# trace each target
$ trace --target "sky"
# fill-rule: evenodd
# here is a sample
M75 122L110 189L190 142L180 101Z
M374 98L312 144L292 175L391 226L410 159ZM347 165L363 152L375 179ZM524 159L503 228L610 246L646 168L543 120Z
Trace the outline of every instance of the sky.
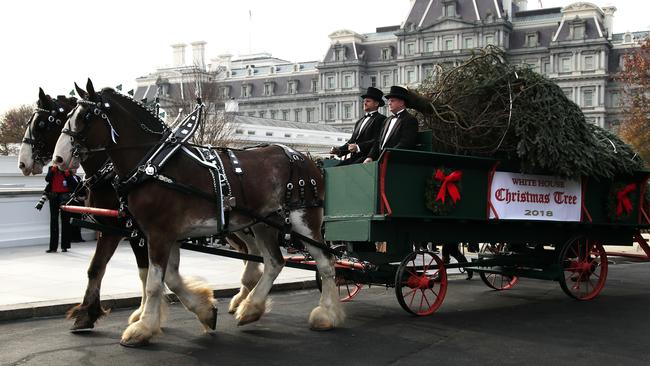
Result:
M169 66L172 61L171 43L187 43L186 55L189 63L191 52L190 42L206 41L206 62L218 55L227 53L236 56L249 53L268 52L279 58L294 62L321 60L329 45L328 35L339 29L347 29L360 33L374 32L376 27L400 25L410 9L410 0L203 0L170 1L166 0L114 0L108 1L86 0L21 0L17 1L0 1L0 80L4 84L0 91L0 116L10 108L35 102L40 86L50 95L69 94L75 81L83 87L88 76L92 79L96 88L123 84L125 91L135 87L135 78L146 75L160 67ZM650 30L650 21L646 17L650 12L650 0L594 0L597 6L613 5L618 8L614 20L614 32ZM575 1L563 0L541 0L544 7L565 6ZM539 0L529 0L529 9L539 8Z

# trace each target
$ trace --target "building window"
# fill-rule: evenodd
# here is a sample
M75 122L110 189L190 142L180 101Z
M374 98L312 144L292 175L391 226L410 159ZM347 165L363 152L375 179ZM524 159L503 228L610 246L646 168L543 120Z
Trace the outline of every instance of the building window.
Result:
M485 38L485 45L494 45L494 36L492 35L486 35Z
M258 115L260 118L264 118L265 116L265 111L260 111L259 110Z
M382 60L390 60L392 57L392 49L389 47L385 47L387 48L383 48L382 51L381 56L382 54Z
M342 61L346 60L346 49L345 47L341 45L336 45L338 46L334 46L334 61Z
M252 93L252 85L248 84L244 84L243 86L242 84L242 89L241 96L244 97L251 97Z
M315 122L315 112L313 108L309 108L308 110L307 108L307 118L306 122Z
M273 132L266 132L265 135L268 136L273 136Z
M446 39L445 41L444 39L445 50L453 50L453 40L451 39Z
M377 87L377 77L375 76L371 76L370 79L370 86L373 87Z
M447 17L455 17L456 15L456 7L455 0L443 0L445 14L443 14Z
M428 41L426 42L425 43L425 52L433 52L434 48L434 44L433 41Z
M406 73L406 78L407 83L411 84L416 82L415 74L415 70L407 70Z
M571 57L562 57L560 61L561 61L561 71L564 72L571 72L572 68L571 67Z
M344 74L343 77L343 87L346 88L352 88L353 86L352 74Z
M244 133L244 130L242 129L236 129L235 132L236 134L240 134L240 135Z
M334 89L336 86L336 82L335 77L334 75L330 75L326 77L326 85L328 90Z
M264 95L267 96L272 96L274 93L274 82L264 83Z
M407 43L406 46L406 55L410 56L415 54L415 43Z
M569 100L573 100L573 93L572 88L568 87L570 88L562 88L562 91Z
M326 108L326 116L327 120L331 120L330 121L335 119L335 105L328 105Z
M583 107L593 107L593 97L594 91L590 89L583 91Z
M351 119L352 117L352 105L350 104L344 104L343 107L343 119Z
M611 107L616 108L620 107L620 96L619 92L611 92L610 95L610 105Z
M224 98L229 98L230 96L230 86L226 86L221 88L221 96Z
M473 49L474 47L474 39L472 38L466 38L464 39L465 47L463 48L469 49Z
M277 111L274 110L270 111L270 117L271 119L275 119L276 117L276 112Z
M301 119L300 118L301 110L299 109L295 109L294 112L294 118L295 122L300 122Z
M256 133L256 131L252 130L248 130L247 133L249 135L255 135Z
M311 90L312 92L316 92L317 90L318 83L317 79L312 79L311 82Z
M286 138L291 138L292 135L289 133L285 133L284 136Z
M287 121L288 119L288 115L289 111L287 110L282 110L282 120Z
M574 39L583 39L584 37L584 31L585 29L583 25L579 25L581 26L575 26L574 29Z
M382 85L383 87L387 87L391 85L390 78L390 74L383 74L382 77Z
M434 69L433 65L425 65L423 68L424 78L427 79L431 79L431 81L434 77Z
M587 70L594 70L594 55L584 56L584 69Z
M632 35L630 33L626 33L624 36L624 43L632 43Z
M291 94L297 94L298 84L298 82L294 80L295 81L289 81L288 84L288 93Z
M250 117L254 117L255 116L255 112L249 112L246 114Z

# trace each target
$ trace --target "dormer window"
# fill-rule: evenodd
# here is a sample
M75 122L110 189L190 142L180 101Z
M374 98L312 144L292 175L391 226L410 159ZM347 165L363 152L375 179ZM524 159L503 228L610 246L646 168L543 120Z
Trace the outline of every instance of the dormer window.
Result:
M292 81L288 81L287 88L288 94L297 94L298 86L298 81L296 80L290 80Z
M586 21L577 17L575 19L570 22L570 39L577 40L581 40L585 38L585 29Z
M525 46L528 47L537 47L538 45L538 33L536 32L528 32L530 33L526 33L526 42Z
M338 44L334 46L334 61L345 61L346 59L346 48L343 46Z
M241 96L244 97L251 97L252 95L252 85L250 84L242 84Z
M266 96L270 96L274 95L274 92L275 82L265 82L264 85L264 95Z
M301 65L297 63L293 65L293 71L295 72L299 72L301 68Z
M274 74L276 70L276 66L270 66L269 69L269 74Z
M253 76L255 72L254 67L254 65L248 65L247 68L247 76Z
M221 93L220 93L223 98L229 98L230 96L230 86L223 86L225 87L221 87Z
M444 16L447 17L456 17L456 0L443 0L443 4Z
M382 48L381 55L382 60L388 60L392 59L392 48L390 47L384 47L386 48Z
M632 43L633 39L632 34L630 33L625 33L624 38L624 43Z

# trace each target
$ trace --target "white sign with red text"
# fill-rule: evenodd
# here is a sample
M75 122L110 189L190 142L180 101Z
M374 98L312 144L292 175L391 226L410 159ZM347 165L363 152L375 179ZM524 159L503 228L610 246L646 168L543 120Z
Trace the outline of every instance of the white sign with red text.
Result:
M580 181L549 176L539 175L533 175L505 172L496 172L491 185L490 199L496 213L490 209L490 219L514 219L560 221L581 221L582 194Z

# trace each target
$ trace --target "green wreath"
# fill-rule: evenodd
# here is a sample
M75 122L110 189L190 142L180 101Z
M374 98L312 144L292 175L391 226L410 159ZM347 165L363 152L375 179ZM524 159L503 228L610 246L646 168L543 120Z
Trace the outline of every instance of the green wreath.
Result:
M638 184L634 183L626 183L619 181L612 184L609 191L607 201L607 214L610 221L623 221L627 220L636 212L634 207L638 207L638 196L636 193ZM635 186L626 196L631 206L629 210L626 209L624 203L620 209L618 195L632 185Z
M435 168L426 181L425 192L425 206L432 211L434 215L441 216L447 215L455 209L460 199L460 194L462 191L461 180L460 179L448 184L453 184L458 194L458 197L455 201L448 192L449 188L445 189L443 193L445 197L444 200L438 199L444 180L440 179L442 173L442 177L448 177L453 173L457 173L460 171L454 171L443 167Z

